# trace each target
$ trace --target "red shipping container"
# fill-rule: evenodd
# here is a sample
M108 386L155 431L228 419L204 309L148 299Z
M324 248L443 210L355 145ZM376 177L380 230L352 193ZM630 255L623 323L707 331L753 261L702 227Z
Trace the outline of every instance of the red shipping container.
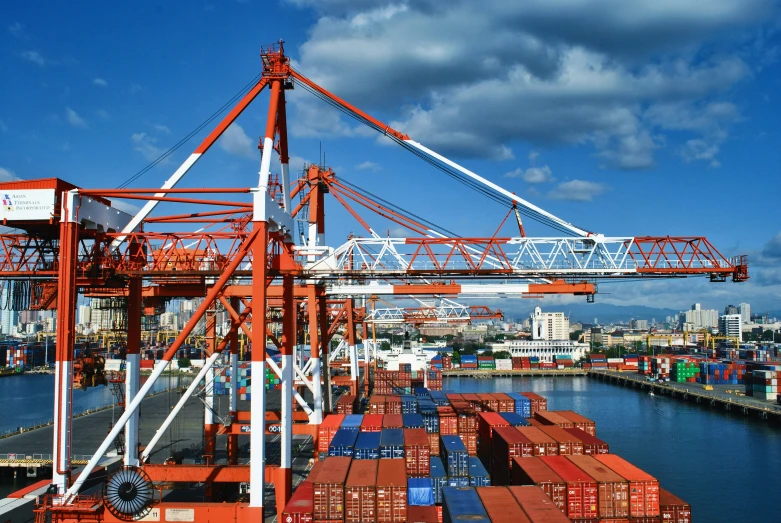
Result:
M518 457L531 456L533 451L532 443L525 437L512 427L493 427L492 446L492 452L489 471L492 479L492 485L506 485L510 483L510 472L513 458Z
M404 451L406 467L406 473L408 477L426 477L430 475L430 459L431 455L429 439L424 429L404 429Z
M515 411L515 401L507 395L502 393L495 393L491 395L493 395L498 401L499 412L514 413Z
M535 393L531 392L520 392L520 394L530 399L531 401L531 406L532 414L538 411L543 411L547 410L547 399Z
M408 523L439 523L437 509L435 506L409 506L407 510L407 517Z
M655 517L660 515L659 494L659 484L658 480L620 457L611 454L593 456L599 461L621 476L629 482L629 499L630 517Z
M545 456L540 458L548 466L567 483L567 495L566 514L570 519L584 518L598 518L597 484L595 480L563 456Z
M401 414L385 414L383 417L383 428L403 428L403 422ZM388 404L386 401L386 411Z
M378 468L377 485L377 523L406 523L407 493L407 483L405 463L401 460L393 459L380 459Z
M345 484L352 459L348 457L327 457L312 482L314 487L313 499L314 503L313 516L315 520L333 519L344 520L344 502Z
M314 487L310 481L304 481L298 485L283 511L283 521L291 523L312 523L314 506L313 497Z
M427 433L427 437L429 441L430 452L431 456L440 456L440 433Z
M477 433L464 433L458 435L462 441L467 449L468 455L473 456L477 456Z
M518 457L513 458L512 471L512 485L535 485L539 487L547 494L560 510L564 511L566 506L567 485L565 481L537 457Z
M533 445L533 456L544 456L557 455L559 446L557 442L536 427L515 427L515 429L525 436Z
M390 396L385 396L385 414L398 415L402 415L402 405L401 398L395 394Z
M583 442L579 439L560 427L551 425L539 427L542 432L557 442L559 455L581 455L584 453Z
M691 509L690 505L666 490L660 488L659 492L661 519L666 523L692 523Z
M449 393L450 394L446 394L446 398L450 401L464 401L464 400L461 394Z
M492 427L506 427L510 424L497 413L482 412L478 414L478 429L479 443L478 454L483 462L490 464L492 454L491 449Z
M531 486L509 486L508 489L522 507L529 519L533 523L570 523L570 520L556 506L553 502L539 487Z
M477 395L481 402L484 411L499 412L499 401L491 394L477 394Z
M360 429L363 432L381 432L383 425L383 415L379 414L364 414L361 424Z
M373 395L369 401L369 414L385 414L385 396L379 395Z
M458 420L454 411L445 407L438 407L439 421L439 431L441 435L458 435Z
M572 421L554 411L538 411L534 413L534 417L546 425L551 425L558 426L562 428L575 428Z
M595 422L573 411L564 410L562 411L556 411L556 413L568 419L573 423L574 427L583 430L592 436L596 436L596 426Z
M568 456L569 460L594 479L597 483L599 518L625 518L629 516L629 485L624 479L591 456Z
M376 460L356 460L351 463L350 470L345 485L345 523L376 523L376 485L378 465Z
M504 488L488 487L479 487L475 489L492 523L531 523L531 521L519 505L518 502L508 489Z
M609 454L609 445L605 442L595 437L580 429L577 428L573 429L563 429L583 442L583 453L586 455Z
M479 412L483 410L481 401L477 394L461 394L463 400L470 404L472 408Z
M344 420L345 415L339 414L332 414L325 417L318 430L318 453L323 453L327 454L330 443L336 433Z
M353 414L356 409L357 405L357 396L353 395L342 395L337 402L336 408L337 414L344 414L346 415Z

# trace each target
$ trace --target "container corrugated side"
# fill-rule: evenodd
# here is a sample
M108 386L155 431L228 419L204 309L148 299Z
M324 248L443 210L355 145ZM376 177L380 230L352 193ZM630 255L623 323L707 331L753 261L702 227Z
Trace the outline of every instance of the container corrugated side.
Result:
M631 517L655 517L660 515L659 496L659 483L657 479L616 455L606 454L593 457L624 478L629 482L629 504Z
M298 485L283 511L283 521L291 523L313 523L314 501L313 503L314 489L313 484L309 481L304 481Z
M318 473L317 477L312 480L314 487L313 492L314 508L313 514L315 520L344 520L344 486L352 460L347 457L327 457Z
M353 458L357 460L376 460L380 458L379 452L380 438L380 432L361 432L358 436L354 447Z
M516 457L531 456L533 453L533 443L515 428L509 427L498 427L493 429L492 448L492 452L490 466L490 472L494 485L506 485L510 483L510 470L513 458Z
M548 436L558 443L558 455L583 455L583 442L562 428L554 425L539 427L540 430Z
M521 457L513 459L512 472L512 485L521 485L538 486L547 494L560 510L564 511L566 507L567 485L565 481L559 476L538 457Z
M609 444L586 432L578 428L572 429L563 429L583 442L583 453L586 455L609 454Z
M572 519L579 519L598 518L597 486L596 481L570 461L564 456L546 456L539 458L567 483L567 496L566 515Z
M392 459L380 459L378 468L377 485L377 523L406 523L407 496L407 481L404 461Z
M478 414L478 429L479 441L478 456L486 463L490 464L492 452L491 451L491 442L493 435L493 428L496 427L510 426L509 422L497 413L489 412L482 412Z
M516 427L515 429L525 436L533 445L533 455L538 456L558 455L558 443L536 427L531 426L529 427Z
M443 523L457 523L465 521L472 523L490 523L490 519L478 495L474 488L466 487L461 488L447 487L443 491Z
M404 444L403 429L383 429L381 433L380 442L380 457L386 459L404 459Z
M428 436L423 428L414 428L412 429L404 429L404 457L406 465L407 476L412 477L419 477L428 476L430 472L430 459L431 455Z
M510 486L508 489L518 502L532 523L570 523L570 519L565 516L556 506L553 502L540 488L532 486Z
M479 487L475 489L492 523L531 523L531 521L507 488L501 487L488 488L484 487Z
M432 457L430 461L430 475L434 492L435 501L438 505L442 503L442 490L447 484L448 479L446 470L444 465L439 457Z
M629 516L629 485L627 481L591 456L574 455L567 458L594 479L597 483L599 518L625 518Z
M573 422L575 428L583 430L592 436L596 436L596 423L592 420L585 417L573 411L567 410L560 411L555 411L560 415L568 419Z
M408 523L438 523L438 515L436 507L432 506L409 506L407 510L407 519Z
M687 503L666 490L660 488L660 509L662 521L666 523L691 523L692 519L691 506Z
M353 461L345 485L345 523L376 523L376 488L378 461L374 460Z
M469 486L476 487L486 487L491 486L491 477L481 462L478 457L469 457Z

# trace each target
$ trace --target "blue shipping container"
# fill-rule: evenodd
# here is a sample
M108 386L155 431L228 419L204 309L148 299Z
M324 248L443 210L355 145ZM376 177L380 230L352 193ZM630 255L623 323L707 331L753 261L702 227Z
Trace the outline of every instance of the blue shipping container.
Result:
M351 415L346 415L340 427L341 428L355 428L359 430L363 419L363 415L359 414L349 414Z
M506 420L510 425L515 427L522 426L529 426L530 424L522 415L515 413L500 413L500 416Z
M404 428L425 428L423 416L420 414L402 414L402 419Z
M469 486L476 486L480 487L487 486L491 486L491 481L490 476L478 457L469 457Z
M334 436L329 446L328 455L331 456L343 456L352 457L356 440L359 433L358 431L350 428L340 428Z
M514 412L526 418L532 418L531 407L531 400L517 392L511 392L506 394L513 399L515 403Z
M442 503L442 488L448 485L448 480L445 468L440 458L436 456L430 457L430 477L432 481L433 492L436 505Z
M445 487L443 490L443 523L453 523L461 521L468 521L471 523L490 523L490 520L476 491L472 488L461 488Z
M447 485L445 486L452 487L469 487L469 477L455 477L449 476L447 479Z
M360 432L357 438L354 448L353 458L357 460L365 459L366 460L370 460L379 459L380 432Z
M433 487L431 478L408 478L408 482L407 497L409 506L433 506L435 502L433 491Z
M403 429L383 429L381 432L379 449L380 453L380 458L385 459L404 459L404 446Z
M401 395L402 410L402 414L411 414L418 413L418 406L415 395Z
M426 388L420 388L416 387L415 389L414 387L414 394L416 397L419 396L424 397L429 395L429 390Z
M447 469L448 476L457 477L468 477L469 471L468 456L466 448L459 436L447 435L441 436L441 443L440 452Z

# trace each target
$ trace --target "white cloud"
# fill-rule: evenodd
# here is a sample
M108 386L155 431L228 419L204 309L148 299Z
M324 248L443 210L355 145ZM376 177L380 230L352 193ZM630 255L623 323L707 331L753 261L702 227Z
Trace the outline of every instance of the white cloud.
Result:
M156 145L157 139L148 135L143 132L138 133L133 133L131 136L131 141L135 150L143 155L147 160L151 161L155 160L166 151Z
M69 107L66 107L65 111L66 115L66 121L74 127L81 128L87 128L88 124L76 111Z
M259 152L257 148L257 143L249 137L238 123L234 123L226 129L218 141L219 147L230 154L247 158L255 159L259 159Z
M17 181L22 179L11 171L7 169L0 167L0 182L4 182Z
M554 189L550 191L548 195L550 198L582 202L592 201L596 197L602 195L606 190L606 186L599 183L575 179L558 184Z
M22 38L24 35L24 31L25 27L19 22L15 21L8 29L11 35L17 38Z
M743 29L755 29L773 20L773 0L714 0L705 17L698 0L620 2L613 0L569 0L563 3L535 0L514 3L500 0L437 2L429 0L378 5L355 0L288 0L297 6L317 9L319 17L301 48L297 69L341 97L368 111L386 110L398 115L389 125L444 154L502 159L513 156L509 147L517 142L593 145L601 162L614 168L633 169L652 167L656 150L666 145L665 132L675 130L676 122L656 119L646 112L649 107L675 103L709 122L722 117L707 110L707 105L750 74L751 53L697 53L711 42L746 38ZM293 128L300 134L356 135L354 126L334 112L321 120L298 118L308 124ZM715 143L709 126L704 124L683 129L690 139L701 138ZM314 110L295 103L295 109L309 115Z
M365 161L355 167L356 170L365 170L375 172L381 170L381 166L374 162L369 161Z
M503 175L508 178L522 178L525 182L534 184L537 183L541 183L550 182L555 180L552 176L552 172L549 166L547 165L541 167L531 167L525 170L521 168L518 168Z
M97 86L104 87L108 86L108 85L107 81L101 78L94 78L93 80L93 84Z
M41 67L45 66L47 62L43 57L38 51L30 50L26 50L19 53L20 57Z
M171 133L170 129L166 126L162 124L156 124L154 123L150 125L155 130L164 134L170 135Z

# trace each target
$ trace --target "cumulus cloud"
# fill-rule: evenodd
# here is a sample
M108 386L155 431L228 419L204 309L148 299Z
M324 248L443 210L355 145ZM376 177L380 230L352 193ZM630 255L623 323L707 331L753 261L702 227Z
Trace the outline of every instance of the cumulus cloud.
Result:
M165 125L161 124L154 123L150 125L152 128L161 133L169 135L171 134L170 128Z
M525 170L521 168L518 168L505 174L505 177L510 178L521 178L528 183L543 183L553 181L552 172L549 166L546 165L542 167L530 167Z
M15 173L7 169L0 167L0 182L4 182L17 181L22 179L15 174Z
M377 163L369 161L365 161L355 167L357 171L360 170L376 172L381 170L381 166Z
M239 124L235 123L228 127L219 139L218 143L220 148L230 154L247 158L255 159L259 158L258 154L257 143L248 136Z
M25 60L35 64L41 67L45 66L47 62L44 58L38 51L30 50L26 50L19 53L20 57Z
M79 128L87 128L88 124L76 111L69 107L66 107L65 112L66 116L66 120L71 126Z
M504 159L512 157L510 146L515 142L592 145L603 164L625 170L652 167L656 150L666 145L665 133L677 129L717 147L733 121L709 110L707 105L750 74L749 55L696 53L711 41L732 38L742 29L759 27L774 16L773 0L716 0L703 17L701 3L695 0L662 3L651 1L571 0L563 4L539 0L508 2L500 0L403 3L376 4L351 0L288 0L296 6L314 8L319 16L301 50L296 68L320 84L364 109L390 111L398 116L389 124L444 154ZM334 113L312 126L297 128L297 132L354 135L356 130ZM689 112L688 122L662 120L650 109L675 103ZM295 103L296 110L313 111Z
M548 195L550 198L557 199L581 202L591 201L596 197L602 195L607 189L605 185L599 183L588 181L574 179L569 181L563 182L557 185Z
M151 161L155 160L166 151L156 145L157 139L142 132L139 133L133 133L131 136L131 141L134 150L142 154L147 160Z
M104 87L108 86L108 82L105 80L101 78L94 78L93 80L93 84L97 86Z
M8 27L8 29L11 35L16 38L22 38L24 35L24 25L17 21L15 21L12 25Z

